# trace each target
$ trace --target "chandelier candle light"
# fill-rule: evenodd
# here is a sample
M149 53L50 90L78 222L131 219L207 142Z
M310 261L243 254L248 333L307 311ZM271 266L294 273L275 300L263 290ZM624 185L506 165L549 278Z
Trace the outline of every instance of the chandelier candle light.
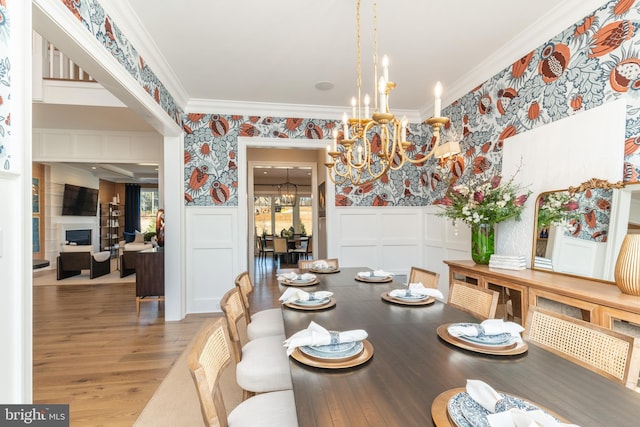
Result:
M435 154L440 142L440 130L450 119L441 116L441 105L442 85L438 82L435 89L434 117L428 119L424 122L433 127L434 143L432 149L427 154L419 154L412 158L407 154L413 143L406 141L408 121L406 117L400 120L390 111L389 102L390 93L397 85L389 79L389 59L385 54L382 59L382 74L378 80L377 35L377 2L373 2L374 37L373 42L374 83L375 83L373 112L370 117L370 98L367 93L364 97L364 102L361 101L361 57L360 34L360 0L358 0L356 6L357 40L357 96L351 99L351 118L344 112L342 123L343 138L338 148L338 131L334 128L332 145L328 152L329 160L326 164L331 181L338 185L346 184L361 185L372 182L380 178L390 170L398 170L407 162L416 165L422 165L430 157Z

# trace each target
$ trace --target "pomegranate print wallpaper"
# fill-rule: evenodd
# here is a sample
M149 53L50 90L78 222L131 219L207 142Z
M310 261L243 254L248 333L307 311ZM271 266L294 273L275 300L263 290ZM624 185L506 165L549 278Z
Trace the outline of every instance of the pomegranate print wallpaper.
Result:
M11 171L11 157L10 106L10 95L11 83L10 72L11 68L9 55L10 31L8 12L5 0L0 0L0 100L0 163L2 170Z
M444 109L443 114L449 117L455 132L463 137L461 144L462 154L451 168L445 171L439 169L432 158L421 167L405 166L401 171L393 171L377 182L360 187L345 186L337 188L336 202L337 206L420 206L438 203L451 180L465 182L475 175L490 176L500 171L503 143L507 138L620 98L626 98L627 104L624 181L639 181L640 171L640 35L640 10L635 0L612 0L545 43L533 50ZM235 156L238 136L280 136L292 138L330 138L330 131L338 124L321 120L191 114L185 121L185 204L190 205L237 205L237 174L235 166L239 160ZM431 141L431 131L425 124L410 124L408 138L418 150L426 150Z

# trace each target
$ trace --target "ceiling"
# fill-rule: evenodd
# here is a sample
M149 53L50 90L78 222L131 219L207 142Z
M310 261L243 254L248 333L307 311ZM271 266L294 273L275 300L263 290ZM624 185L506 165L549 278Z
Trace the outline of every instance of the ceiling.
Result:
M278 111L277 106L313 107L339 118L349 107L351 97L357 93L356 0L290 0L252 1L184 0L180 3L151 0L100 0L106 11L125 33L176 98L185 102L184 111L248 114L247 103L267 111ZM438 80L444 85L443 105L447 105L468 91L470 86L458 84L479 65L488 63L491 76L595 9L594 3L604 3L597 0L542 0L523 2L496 0L489 2L454 0L443 2L399 0L381 0L377 6L378 54L390 57L389 76L397 85L390 98L390 109L399 115L409 111L423 119L430 116L433 100L433 88ZM34 104L33 127L45 128L83 128L113 130L152 131L151 127L128 109L104 107L70 106ZM362 92L373 94L372 35L373 31L372 0L362 0L361 21ZM332 90L320 90L315 87L319 82L331 82ZM108 172L99 170L96 174L106 178ZM455 93L457 84L466 92ZM114 165L127 169L134 166Z

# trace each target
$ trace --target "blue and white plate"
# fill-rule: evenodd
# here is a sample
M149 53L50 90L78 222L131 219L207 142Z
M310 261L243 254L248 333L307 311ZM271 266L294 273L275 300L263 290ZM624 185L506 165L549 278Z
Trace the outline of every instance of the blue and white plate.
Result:
M490 427L487 416L491 413L474 400L466 392L462 392L455 395L449 400L447 408L450 417L458 427ZM530 403L516 397L505 394L501 394L502 398L496 405L496 412L502 412L514 408L520 409L524 411L539 410L542 409Z
M355 342L350 342L335 344L316 346L303 346L299 347L299 350L306 355L319 359L335 360L349 358L357 355L362 352L364 346L362 341L353 341Z
M405 292L401 294L395 295L391 295L392 298L394 298L407 301L422 301L427 299L430 297L425 295L411 294L407 296Z
M455 337L461 340L474 344L486 346L504 346L513 344L515 341L511 334L507 333L501 333L503 334L491 335L465 336Z
M330 300L329 296L325 298L319 299L301 300L297 300L293 301L293 304L301 306L317 306L325 304L330 301Z
M289 280L289 283L296 284L305 284L313 282L313 281L317 279L315 277L311 278L304 278L304 279L299 276L297 278Z

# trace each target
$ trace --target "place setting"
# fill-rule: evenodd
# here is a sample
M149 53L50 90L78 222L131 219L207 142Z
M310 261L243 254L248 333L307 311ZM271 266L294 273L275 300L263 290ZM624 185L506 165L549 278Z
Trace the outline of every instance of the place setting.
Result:
M355 277L355 280L363 282L372 283L385 283L393 281L394 274L383 270L372 270L368 271L358 272Z
M290 286L296 286L301 287L314 285L319 283L316 275L311 273L305 273L299 274L296 272L292 271L285 273L279 274L277 277L278 282L283 285Z
M358 329L343 331L331 331L312 321L306 329L297 332L283 342L287 350L287 354L295 360L309 366L328 369L340 369L358 366L370 360L373 355L373 345L367 340L368 334L364 329Z
M286 289L279 299L283 305L291 309L307 311L323 310L336 306L336 301L331 291L325 291L307 292L297 288L291 287Z
M497 391L488 384L480 380L468 379L466 386L445 391L436 397L432 404L431 411L434 422L437 427L508 427L531 426L558 427L579 427L574 424L570 424L563 418L542 406L517 396Z
M406 288L396 289L380 294L382 299L388 302L401 305L420 306L432 305L436 300L436 298L443 300L444 298L443 294L436 288L427 288L421 283L409 283Z
M488 319L480 323L451 323L442 325L437 328L437 333L439 337L450 344L463 349L475 352L492 355L516 355L524 353L528 350L527 344L522 340L521 333L524 329L522 326L514 322L506 322L501 319Z
M313 273L324 274L330 274L339 272L340 270L339 268L326 262L325 260L318 260L313 262L309 271Z

